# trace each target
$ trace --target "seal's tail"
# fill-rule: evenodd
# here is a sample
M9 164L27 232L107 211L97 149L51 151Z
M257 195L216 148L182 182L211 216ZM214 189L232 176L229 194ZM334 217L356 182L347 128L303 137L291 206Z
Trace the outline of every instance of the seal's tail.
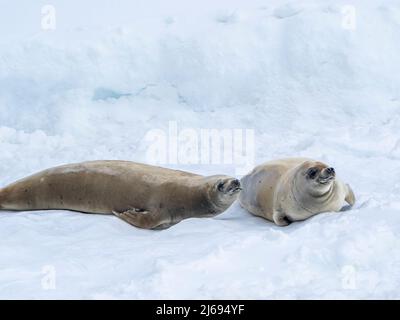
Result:
M5 203L6 201L6 195L5 188L1 188L0 186L0 210L7 210Z
M0 188L0 210L4 210L5 209L3 205L4 199L4 188Z
M0 188L0 210L2 210L3 209L2 204L3 201L2 200L3 196L2 198L3 190L3 188Z

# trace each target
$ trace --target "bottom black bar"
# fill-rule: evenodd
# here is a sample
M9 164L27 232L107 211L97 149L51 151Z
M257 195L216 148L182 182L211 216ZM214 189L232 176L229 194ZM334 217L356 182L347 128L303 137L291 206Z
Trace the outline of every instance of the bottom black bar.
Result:
M370 317L382 317L384 311L389 312L391 307L397 312L400 305L399 301L370 300L360 301L354 300L348 301L332 300L334 301L324 300L320 301L314 300L220 300L134 300L112 301L99 300L93 301L86 300L80 301L65 300L61 301L21 301L1 301L0 306L3 314L8 310L13 317L17 317L26 312L29 317L39 316L41 320L47 317L53 319L58 316L80 318L84 316L92 317L96 315L113 319L119 319L119 315L128 319L259 319L271 318L281 314L285 316L304 316L321 319L327 316L335 316L342 317L354 313L358 315L365 313Z

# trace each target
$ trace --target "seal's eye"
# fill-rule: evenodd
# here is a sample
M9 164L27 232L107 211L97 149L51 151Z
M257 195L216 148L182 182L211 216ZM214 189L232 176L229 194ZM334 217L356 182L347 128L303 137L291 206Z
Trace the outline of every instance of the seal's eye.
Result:
M310 179L314 179L316 176L318 172L318 169L316 168L311 168L307 171L307 175Z
M219 182L221 183L218 183L217 189L222 192L223 190L224 183L223 182Z

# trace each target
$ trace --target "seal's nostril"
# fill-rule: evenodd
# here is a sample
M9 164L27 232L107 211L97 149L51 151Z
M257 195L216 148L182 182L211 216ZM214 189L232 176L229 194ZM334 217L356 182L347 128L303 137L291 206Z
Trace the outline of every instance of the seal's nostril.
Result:
M240 186L240 181L237 179L235 179L235 181L234 179L232 183L237 186Z
M327 172L330 174L336 173L335 172L335 171L333 167L329 167L331 168L327 168Z

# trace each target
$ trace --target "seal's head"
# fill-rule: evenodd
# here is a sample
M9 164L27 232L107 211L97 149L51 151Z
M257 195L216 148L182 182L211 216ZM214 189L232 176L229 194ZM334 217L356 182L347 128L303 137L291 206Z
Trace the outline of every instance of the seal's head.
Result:
M336 175L334 168L331 167L321 162L313 161L305 161L301 166L299 171L300 175L300 182L311 194L318 195L324 194L330 190L335 179Z
M215 206L223 210L227 209L237 198L239 194L241 189L241 185L239 180L235 178L227 176L214 176L209 178L210 180L208 185L210 198Z

